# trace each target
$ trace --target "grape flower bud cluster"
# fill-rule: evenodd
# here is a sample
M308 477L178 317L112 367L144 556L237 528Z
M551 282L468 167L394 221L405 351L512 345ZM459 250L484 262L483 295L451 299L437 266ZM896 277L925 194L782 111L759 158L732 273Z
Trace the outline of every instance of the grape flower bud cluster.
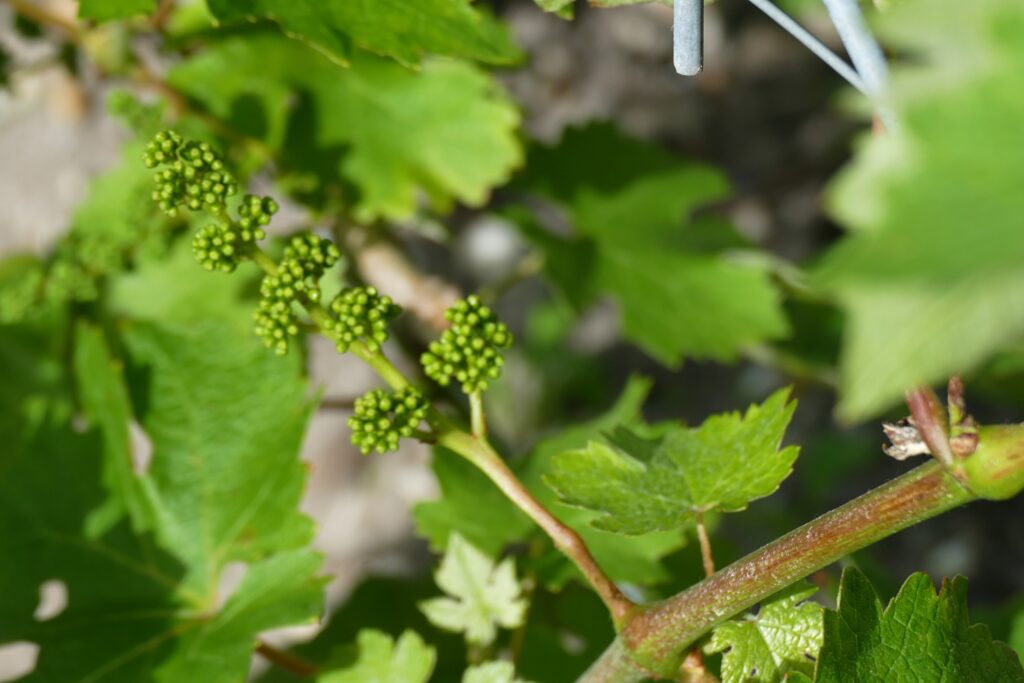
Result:
M365 454L369 454L375 450L380 453L384 453L397 450L400 438L412 436L419 424L426 418L430 404L420 391L412 387L407 387L392 394L380 389L372 390L355 401L354 414L347 420L351 431L351 442Z
M330 331L341 354L347 352L353 343L360 342L372 353L377 352L388 338L388 325L401 311L400 307L394 303L390 297L380 294L375 287L354 287L345 289L332 300L329 311L333 314L333 327Z
M504 362L502 352L512 345L513 338L507 326L499 321L491 309L483 304L477 296L472 295L465 299L458 301L446 311L445 317L452 324L442 335L440 339L430 344L427 351L420 358L426 375L444 387L454 380L458 382L465 393L470 394L487 389L488 382L500 376Z
M264 277L260 289L260 303L255 315L255 331L268 347L283 355L288 351L290 339L299 333L298 318L293 304L297 302L319 302L321 295L319 281L325 271L340 259L340 253L334 244L310 232L292 237L275 272Z
M237 193L237 183L226 169L222 160L207 142L185 141L182 136L173 131L160 131L146 147L144 161L147 167L155 169L153 198L168 216L176 216L180 206L196 211L204 208L214 215L219 215L224 212L227 198Z

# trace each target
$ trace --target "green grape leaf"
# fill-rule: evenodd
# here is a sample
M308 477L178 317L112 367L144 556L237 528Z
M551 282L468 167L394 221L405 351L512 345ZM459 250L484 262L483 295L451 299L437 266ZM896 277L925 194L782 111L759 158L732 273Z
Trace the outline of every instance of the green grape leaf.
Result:
M352 59L354 47L359 47L413 66L427 53L476 60L494 64L508 64L519 60L520 54L501 23L481 10L473 7L468 0L305 0L209 0L210 11L221 21L231 21L250 18L267 18L277 23L288 36L307 42L335 61L346 64Z
M731 228L715 217L694 218L695 210L728 197L729 189L725 176L710 167L678 159L660 149L626 137L607 124L567 131L558 147L532 149L520 186L565 207L575 233L562 237L540 225L528 211L512 210L509 214L546 257L546 271L578 310L607 294L620 305L623 335L666 365L677 366L685 355L731 361L744 346L786 335L788 330L777 292L762 261L734 259L736 242L742 243Z
M457 533L490 556L498 556L508 544L523 539L534 530L534 523L522 512L478 469L464 458L439 446L434 451L432 466L440 486L441 496L438 500L419 503L414 507L413 516L419 535L429 540L433 550L443 553L451 535Z
M503 661L495 661L481 664L467 669L461 683L528 683L515 676L515 668L512 663Z
M269 33L227 39L177 66L169 76L172 83L236 129L265 141L282 155L282 167L300 185L325 183L341 192L354 189L354 213L359 221L407 218L414 214L422 194L438 210L448 210L455 200L474 206L484 203L493 187L506 181L523 156L516 136L519 114L492 78L470 64L449 60L428 60L417 73L363 52L354 54L351 69L342 70L305 46ZM296 91L302 94L291 106Z
M142 15L150 14L156 10L157 0L79 0L79 18L100 22Z
M1024 671L1016 654L1004 644L992 640L987 626L969 624L966 599L967 583L963 576L944 581L938 596L929 577L923 574L912 575L884 610L869 581L856 569L848 569L843 572L837 611L826 610L824 617L824 639L815 673L816 683L836 683L850 681L1002 681L1008 683L1024 681Z
M612 443L593 441L584 449L566 451L555 457L546 479L564 502L598 513L592 523L598 528L622 534L638 534L677 529L688 523L694 514L714 511L733 512L745 509L751 501L772 494L789 474L800 449L794 446L779 448L796 403L788 401L789 389L782 389L761 404L751 406L743 416L736 412L712 416L698 428L675 427L654 446L636 439L613 438Z
M722 683L772 682L781 680L784 674L795 672L812 674L822 639L822 606L808 600L818 589L806 583L798 583L784 590L761 604L757 613L737 618L716 627L705 651L712 653L723 652L722 669Z
M526 601L521 598L521 588L515 576L515 565L510 557L497 565L486 555L456 533L449 538L447 551L435 576L436 583L449 597L435 598L421 602L419 607L431 622L442 629L464 633L468 642L482 646L490 645L497 635L498 627L512 629L522 625L526 611Z
M640 408L650 390L650 381L635 376L629 380L615 405L605 413L587 422L570 426L538 443L530 453L520 477L536 498L561 520L579 533L602 568L615 581L646 585L663 582L671 578L660 560L685 545L686 537L682 530L676 529L637 536L627 537L595 528L591 522L597 515L593 512L563 505L549 486L543 482L554 467L554 460L563 452L584 447L590 441L622 425L640 425ZM561 587L567 580L578 576L578 570L561 552L553 550L539 562L538 571L545 583L552 588Z
M316 683L426 683L433 671L436 659L436 651L425 643L417 633L407 630L396 641L389 635L373 629L364 629L357 635L357 642L337 649L326 667L327 671L317 676Z
M99 331L81 326L76 335L75 368L87 429L66 428L67 420L42 420L31 435L0 452L0 553L19 560L0 567L0 590L9 597L0 603L0 643L26 639L41 646L36 668L24 681L201 681L205 683L234 683L248 672L254 640L264 630L314 621L322 610L324 580L317 575L322 558L305 547L313 534L310 522L296 511L304 477L297 455L309 412L297 364L274 362L251 340L214 326L186 334L140 323L128 330L127 342L136 364L127 374L111 356ZM55 579L67 587L66 609L45 619L35 616L40 585ZM127 422L136 411L152 445L152 460L144 470L132 460ZM246 562L246 573L232 593L222 596L219 583L227 563ZM125 374L133 378L131 397L125 388Z
M977 368L994 353L1024 336L1024 239L1019 218L1024 208L1024 196L1017 190L1024 168L1022 158L1011 151L1024 145L1024 93L1020 75L1024 66L1024 45L1015 37L1024 27L1024 6L999 0L982 0L941 7L925 2L902 2L881 15L880 28L895 50L916 56L911 63L896 70L892 88L893 104L899 123L898 129L865 141L853 164L841 174L831 189L831 213L852 231L823 261L817 273L820 283L835 294L847 311L848 323L841 361L841 415L848 419L865 419L897 403L906 389ZM986 131L986 145L977 145L977 131Z

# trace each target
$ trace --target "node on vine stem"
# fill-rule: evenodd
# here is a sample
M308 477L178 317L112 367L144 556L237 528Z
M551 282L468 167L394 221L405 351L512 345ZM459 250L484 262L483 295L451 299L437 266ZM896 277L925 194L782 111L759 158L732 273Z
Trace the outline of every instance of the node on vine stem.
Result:
M469 394L485 390L490 381L499 378L504 364L503 351L511 347L513 338L506 325L500 321L489 307L485 306L477 296L473 295L456 302L446 311L445 316L451 325L440 338L429 345L428 350L420 358L426 375L444 387L454 380L459 383L464 393Z
M351 442L365 454L369 454L374 451L384 453L397 450L400 438L412 436L419 424L426 418L429 408L429 402L417 388L407 387L396 392L390 392L380 389L373 390L356 400L353 414L347 422L351 430Z

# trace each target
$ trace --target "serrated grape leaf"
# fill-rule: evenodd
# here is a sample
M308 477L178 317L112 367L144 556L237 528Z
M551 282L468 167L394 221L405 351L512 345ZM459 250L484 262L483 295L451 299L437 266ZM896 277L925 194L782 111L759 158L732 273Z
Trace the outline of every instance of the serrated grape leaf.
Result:
M420 503L415 506L413 514L418 534L429 540L432 550L443 552L452 533L457 533L490 556L498 556L507 545L531 534L535 528L533 522L511 502L480 470L460 456L439 446L434 451L432 466L442 492L439 500Z
M436 651L425 643L417 633L407 630L396 641L385 633L371 629L365 629L359 632L356 643L338 648L327 667L328 671L317 676L316 683L426 683L432 673L436 659Z
M1024 145L1024 44L1017 38L1024 27L1024 6L1003 0L985 0L941 6L921 1L900 3L880 16L883 35L898 52L915 55L911 63L896 70L892 90L899 128L864 141L854 162L833 184L830 203L832 215L853 231L824 260L818 272L819 281L838 296L849 318L841 362L842 391L839 412L848 419L863 419L893 405L911 386L945 380L950 374L970 371L1003 347L1024 337L1024 233L1020 228L1024 197L1018 190L1024 162L1014 151ZM978 144L978 131L984 130L985 144Z
M816 683L835 683L851 681L1000 681L1008 683L1024 680L1024 671L1015 653L1004 644L992 640L987 626L969 623L966 598L967 582L962 576L944 581L938 596L930 578L922 573L912 575L884 610L869 581L857 570L850 568L843 572L837 611L826 610L824 618L824 639L815 673Z
M431 622L442 629L463 633L469 643L480 646L490 645L497 635L498 627L512 629L521 625L525 616L527 603L521 596L521 587L515 576L515 567L511 558L507 558L497 565L486 555L456 533L450 536L447 550L435 575L436 584L450 597L435 598L419 603L420 609Z
M501 23L466 0L208 0L211 12L223 22L251 18L267 18L278 24L287 35L310 44L335 61L348 64L353 56L354 46L396 59L405 65L417 65L425 54L432 54L471 59L494 64L511 64L521 56Z
M351 69L341 69L304 45L273 34L260 33L227 39L178 65L170 74L171 83L237 130L263 140L281 155L282 168L297 185L315 185L353 194L354 213L360 221L407 218L414 213L423 194L437 210L449 209L455 200L474 206L484 203L493 187L506 181L523 156L516 135L520 115L493 79L470 64L451 60L428 60L418 73L363 52L353 54Z
M812 674L822 639L822 606L808 599L818 590L807 583L798 583L784 590L761 604L756 614L749 614L722 624L714 629L706 651L713 653L722 652L722 683L773 683L782 679L783 675L792 672Z
M503 661L495 661L481 664L467 669L461 683L528 683L515 676L515 668L512 663Z
M546 272L578 309L584 309L600 296L610 295L620 306L624 336L668 366L677 366L685 355L723 360L732 360L745 345L786 335L788 327L780 306L780 298L763 264L732 258L733 249L708 249L707 244L723 243L723 234L733 236L731 228L715 217L694 218L695 210L728 197L729 187L724 175L711 167L681 160L656 147L626 137L606 123L567 131L558 147L536 147L530 152L526 171L517 183L566 209L574 232L569 236L556 235L520 210L509 214L545 255Z
M621 425L640 424L640 410L650 390L650 381L637 377L631 377L616 403L606 412L586 422L568 426L537 444L531 451L519 476L538 500L581 535L596 560L614 581L648 585L664 582L671 577L660 560L685 545L687 536L679 529L631 537L606 532L592 526L591 521L596 516L593 512L563 505L544 480L552 468L554 458L565 451L584 447L588 442ZM538 562L536 570L545 584L554 589L561 587L570 579L579 576L577 568L560 552L553 549Z
M149 14L156 10L156 0L79 0L79 18L101 22Z
M87 327L78 330L75 363L84 411L92 428L78 432L55 420L46 420L23 441L6 444L0 455L0 555L17 561L0 563L0 643L22 640L41 646L35 671L18 680L104 683L122 681L234 683L246 676L255 639L263 630L313 621L322 609L324 580L316 575L322 558L304 547L312 534L309 522L296 511L304 474L296 456L309 411L296 365L264 362L258 345L213 327L186 334L140 325L130 330L128 340L138 365L132 398L153 445L152 461L146 472L135 472L129 459L126 419L133 413L119 367L106 349L101 332ZM58 615L44 620L35 616L40 585L54 579L67 587L68 604ZM226 599L218 593L222 569L232 560L249 563L244 579Z
M666 434L655 450L647 447L622 450L629 444L620 438L613 444L593 440L585 449L567 451L555 456L545 479L564 502L598 513L592 523L598 528L622 534L637 534L678 529L691 520L694 514L714 511L733 512L745 509L749 502L770 495L790 473L799 450L796 446L779 448L796 403L788 401L789 389L781 389L761 404L751 406L743 416L736 412L713 415L697 428L676 427Z

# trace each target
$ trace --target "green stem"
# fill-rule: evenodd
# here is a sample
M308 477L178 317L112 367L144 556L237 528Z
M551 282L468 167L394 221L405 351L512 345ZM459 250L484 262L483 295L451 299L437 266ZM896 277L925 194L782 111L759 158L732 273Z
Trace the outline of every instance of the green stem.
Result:
M975 499L974 495L963 486L937 462L929 462L812 521L726 567L707 579L664 601L637 609L610 650L580 679L581 683L629 683L641 681L650 676L639 667L672 679L689 647L715 626L746 610L792 583L854 552L906 528Z
M471 428L473 435L480 439L486 439L487 435L487 428L484 410L482 394L479 390L469 394L469 400L471 412Z
M563 523L541 504L518 479L504 461L487 442L461 430L447 428L439 434L438 443L463 456L487 475L500 490L546 532L557 548L574 562L609 609L617 629L625 623L636 607L604 573L577 532Z

